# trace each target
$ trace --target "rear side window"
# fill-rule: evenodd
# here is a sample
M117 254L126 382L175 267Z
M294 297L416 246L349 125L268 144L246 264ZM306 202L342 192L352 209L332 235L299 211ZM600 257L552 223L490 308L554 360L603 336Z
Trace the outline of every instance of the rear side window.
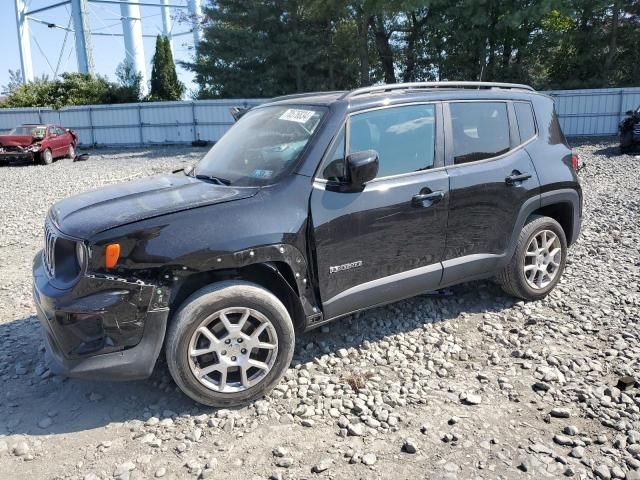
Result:
M531 104L527 102L514 102L514 107L516 115L518 127L520 135L520 142L523 143L535 136L536 132L535 123Z
M378 178L430 169L434 166L435 148L435 105L412 105L380 109L353 115L351 118L349 148L350 153L371 149L377 151L379 158L379 165Z
M466 102L462 103L451 103L450 106L453 140L454 164L460 164L482 160L500 155L510 150L510 144L509 123L506 102Z

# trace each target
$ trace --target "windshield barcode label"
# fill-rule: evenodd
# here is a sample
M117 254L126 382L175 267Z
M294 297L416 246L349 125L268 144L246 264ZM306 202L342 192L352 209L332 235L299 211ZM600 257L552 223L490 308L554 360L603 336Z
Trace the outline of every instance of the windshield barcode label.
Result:
M315 111L306 110L298 109L287 109L278 119L300 123L306 123L315 113Z

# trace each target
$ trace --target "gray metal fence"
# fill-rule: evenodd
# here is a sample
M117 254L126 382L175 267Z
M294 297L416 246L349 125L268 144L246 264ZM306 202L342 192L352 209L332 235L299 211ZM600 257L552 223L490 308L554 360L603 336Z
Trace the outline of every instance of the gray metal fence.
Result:
M73 129L79 134L81 143L85 145L103 145L116 146L189 143L195 140L217 141L234 122L228 107L258 105L263 100L251 99L236 99L231 100L213 100L143 103L112 105L79 106L55 110L48 108L0 109L0 132L6 131L17 125L25 123L54 123ZM614 135L617 131L617 126L625 111L636 108L640 103L640 87L635 88L584 90L564 90L545 92L554 97L561 124L566 135L572 136L593 135Z
M77 132L83 145L101 145L118 146L189 143L195 140L217 141L234 122L228 108L234 106L251 106L259 104L261 100L245 99L215 100L141 103L129 104L77 106L55 110L48 108L0 109L0 133L22 123L49 123L71 128Z
M628 88L591 89L579 90L561 90L546 92L554 98L561 125L565 134L569 136L600 136L617 134L618 123L624 116L626 111L637 108L640 104L640 87Z

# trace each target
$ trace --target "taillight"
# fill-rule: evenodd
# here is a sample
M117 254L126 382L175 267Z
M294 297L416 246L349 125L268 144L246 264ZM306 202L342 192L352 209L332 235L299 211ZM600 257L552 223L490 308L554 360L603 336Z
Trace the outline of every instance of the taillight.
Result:
M578 171L579 167L579 158L577 154L572 154L571 159L572 169L573 167L574 171Z

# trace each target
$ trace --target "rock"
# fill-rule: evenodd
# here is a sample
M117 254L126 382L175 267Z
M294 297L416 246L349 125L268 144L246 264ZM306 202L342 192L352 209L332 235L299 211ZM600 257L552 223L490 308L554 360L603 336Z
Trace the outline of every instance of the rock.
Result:
M289 457L281 457L283 458L278 458L275 463L276 466L283 468L289 468L293 463L293 459Z
M117 466L114 472L114 477L118 478L127 476L130 472L136 468L135 463L131 462L132 461L127 461Z
M553 439L555 443L559 445L566 446L573 446L575 441L571 438L565 435L561 434L556 434Z
M467 393L462 399L463 403L467 404L468 405L477 405L481 403L482 402L482 398L480 395L472 393Z
M288 454L288 450L285 448L281 446L277 447L272 451L272 454L276 457L280 458L284 457Z
M593 471L596 477L602 480L610 480L611 478L611 474L609 469L606 465L602 464L601 464L597 466L596 466Z
M320 473L325 471L328 470L332 463L332 459L324 459L312 467L312 472L315 473Z
M342 348L337 351L337 353L338 357L342 359L348 357L349 353L347 349L343 348Z
M154 476L157 478L161 478L165 476L167 472L167 471L165 467L159 467L155 472Z
M368 466L372 466L377 462L377 458L375 454L371 453L369 453L362 456L362 462L363 464Z
M577 446L573 448L569 454L572 457L580 459L584 457L585 449L581 446Z
M575 436L578 435L579 431L577 427L572 425L567 425L563 430L563 432L567 435L571 436Z
M9 451L8 443L4 440L0 440L0 455L2 455Z
M559 408L553 408L550 412L551 417L558 418L569 418L571 415L570 410L567 408L563 408L557 407Z
M411 454L415 454L417 452L418 448L416 442L411 438L406 438L403 443L403 447L402 450L407 453Z
M13 446L12 451L13 455L21 457L26 455L29 453L30 449L29 445L26 442L22 441L17 443L17 444Z
M348 424L347 429L348 435L353 436L364 436L366 432L365 429L364 425L360 423L356 424Z

